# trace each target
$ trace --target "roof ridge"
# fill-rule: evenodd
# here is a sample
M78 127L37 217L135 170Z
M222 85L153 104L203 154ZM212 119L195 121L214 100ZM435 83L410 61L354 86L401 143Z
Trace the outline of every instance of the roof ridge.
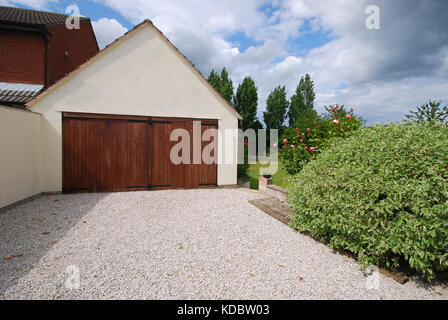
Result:
M5 8L19 10L23 11L27 11L39 13L46 13L60 15L67 16L67 17L71 15L55 12L49 11L37 10L25 8L15 7L4 6L0 6L0 8Z

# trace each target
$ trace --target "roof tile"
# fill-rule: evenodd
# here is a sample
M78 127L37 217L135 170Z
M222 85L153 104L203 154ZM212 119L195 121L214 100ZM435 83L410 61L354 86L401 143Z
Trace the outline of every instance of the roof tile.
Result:
M0 103L17 104L25 104L31 100L39 94L43 90L43 85L33 85L12 83L8 83L0 82Z
M39 11L32 10L19 8L0 6L0 22L6 23L5 22L30 25L37 25L60 24L64 24L69 15L62 14L49 12ZM81 17L82 21L90 18Z

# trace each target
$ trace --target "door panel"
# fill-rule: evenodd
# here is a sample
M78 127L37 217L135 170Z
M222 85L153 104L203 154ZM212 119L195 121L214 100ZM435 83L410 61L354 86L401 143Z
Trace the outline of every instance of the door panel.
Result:
M90 175L93 168L88 166L88 155L90 152L91 145L90 132L90 124L88 120L70 120L72 119L63 121L63 179L64 191L68 191L85 192L89 191L90 181Z
M149 189L150 180L149 161L149 130L147 122L95 119L82 120L69 118L63 121L63 157L64 161L63 172L63 182L66 192L77 192L81 191L92 192L107 192Z
M217 132L215 131L215 134L210 134L214 131L208 131L209 141L202 141L202 151L206 153L210 156L212 164L208 164L203 157L203 161L199 168L199 186L205 187L216 186L217 182ZM202 136L208 130L217 130L217 126L206 125L202 125Z
M85 166L89 174L89 192L104 192L108 191L108 183L107 160L108 147L107 143L108 139L108 122L103 120L90 119L88 120L89 126L89 148L84 157ZM74 143L82 144L82 141L75 141Z
M148 169L149 163L149 131L148 124L142 121L112 120L108 120L109 124L108 149L106 160L106 166L109 177L108 187L109 191L147 190L149 185L149 173Z
M172 162L170 157L171 149L181 141L170 141L170 137L172 132L178 129L185 130L189 131L185 121L173 121L169 126L167 134L167 144L169 147L167 153L167 157L165 165L168 167L168 180L170 185L171 185L170 189L175 189L186 188L188 180L186 180L186 175L188 168L188 164L180 163L182 164L175 164Z
M171 188L170 174L169 167L168 163L170 162L170 145L169 141L170 137L170 133L169 130L171 126L171 123L165 123L153 122L151 126L151 161L152 183L153 188L158 189L167 189Z

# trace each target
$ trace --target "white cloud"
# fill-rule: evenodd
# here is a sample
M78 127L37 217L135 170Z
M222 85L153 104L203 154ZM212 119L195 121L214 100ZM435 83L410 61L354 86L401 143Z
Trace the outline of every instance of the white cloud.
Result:
M100 49L102 49L109 44L114 41L128 31L125 27L124 27L115 19L102 18L92 22L92 26L94 30Z
M190 58L206 76L212 68L227 67L236 85L247 75L252 75L259 88L260 103L259 117L263 111L265 100L270 91L278 85L286 85L289 93L293 93L300 77L308 71L315 81L318 107L336 102L356 106L363 116L372 121L401 119L408 109L429 99L447 99L448 86L447 50L439 45L446 42L446 27L442 28L443 14L443 1L433 0L423 5L414 0L401 1L373 0L329 0L325 1L303 0L270 1L266 0L193 1L177 0L163 3L149 0L103 0L102 2L121 13L136 24L149 17L186 56ZM299 38L302 33L301 28L307 18L313 31L330 32L331 41L310 51L304 56L290 50L288 41ZM365 8L373 3L381 9L382 31L370 31L365 28ZM236 31L262 43L242 51L225 39ZM269 15L261 11L260 7L267 4L273 7Z
M48 8L48 4L58 2L58 0L0 0L0 5L3 6L8 6L21 5L30 7L34 9L43 10L49 9Z
M322 96L317 98L319 105L329 105L336 102L350 106L357 107L357 111L370 123L402 120L408 111L427 102L430 98L436 100L440 100L448 102L448 86L446 80L436 79L428 77L405 79L397 81L379 84L365 84L349 89L345 94L340 91L334 91L334 95L331 97Z
M448 84L448 29L445 17L448 5L445 0L428 0L423 3L417 0L282 0L233 0L221 1L199 0L174 0L162 2L155 0L93 0L111 7L135 25L148 18L207 76L211 69L227 68L236 87L247 74L253 77L259 89L259 116L261 116L269 92L279 85L286 85L289 95L293 93L301 76L310 72L316 88L318 109L327 104L342 103L356 107L364 117L372 122L382 120L397 120L402 118L407 110L429 99L447 100ZM93 23L100 45L104 46L127 30L116 21L104 18ZM325 32L329 34L328 42L311 50L300 46L300 41L291 46L291 42L301 37L305 31L304 25L310 26L313 32ZM364 8L373 4L380 8L381 30L372 31L365 28L366 13ZM245 50L227 39L235 33L242 34L258 43ZM49 1L41 0L16 1L0 0L0 3L25 3L36 8L48 5ZM269 13L260 9L270 5Z
M381 8L382 29L378 31L367 30L364 26L364 9L369 3L365 1L358 1L351 8L345 5L352 1L338 1L313 3L311 7L317 11L312 13L308 10L298 10L297 15L305 13L316 16L320 27L331 31L335 38L330 42L309 52L304 58L303 72L309 72L315 81L318 92L317 103L319 107L336 103L352 105L371 123L382 121L392 121L403 119L408 110L431 99L448 101L448 69L443 68L443 58L447 51L448 29L445 22L444 12L448 3L441 1L429 1L425 7L414 1L400 1L390 2L382 0L373 1ZM290 1L292 13L295 5L300 2L311 6L310 1ZM348 84L348 88L341 89L341 84ZM322 3L326 4L319 8Z

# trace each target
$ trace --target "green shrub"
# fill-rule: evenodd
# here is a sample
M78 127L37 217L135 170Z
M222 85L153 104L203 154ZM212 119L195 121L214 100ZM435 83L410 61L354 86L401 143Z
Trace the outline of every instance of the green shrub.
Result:
M246 138L244 141L239 143L244 143L244 163L241 163L237 165L237 176L238 180L248 181L249 179L249 175L248 173L249 167L248 142Z
M397 267L405 261L415 270L424 275L430 280L434 278L435 272L448 269L448 126L439 125L402 123L360 129L352 136L335 144L306 165L300 173L293 179L291 191L288 200L292 207L291 226L301 232L308 232L314 237L328 242L330 247L347 250L357 255L362 266L372 265Z

